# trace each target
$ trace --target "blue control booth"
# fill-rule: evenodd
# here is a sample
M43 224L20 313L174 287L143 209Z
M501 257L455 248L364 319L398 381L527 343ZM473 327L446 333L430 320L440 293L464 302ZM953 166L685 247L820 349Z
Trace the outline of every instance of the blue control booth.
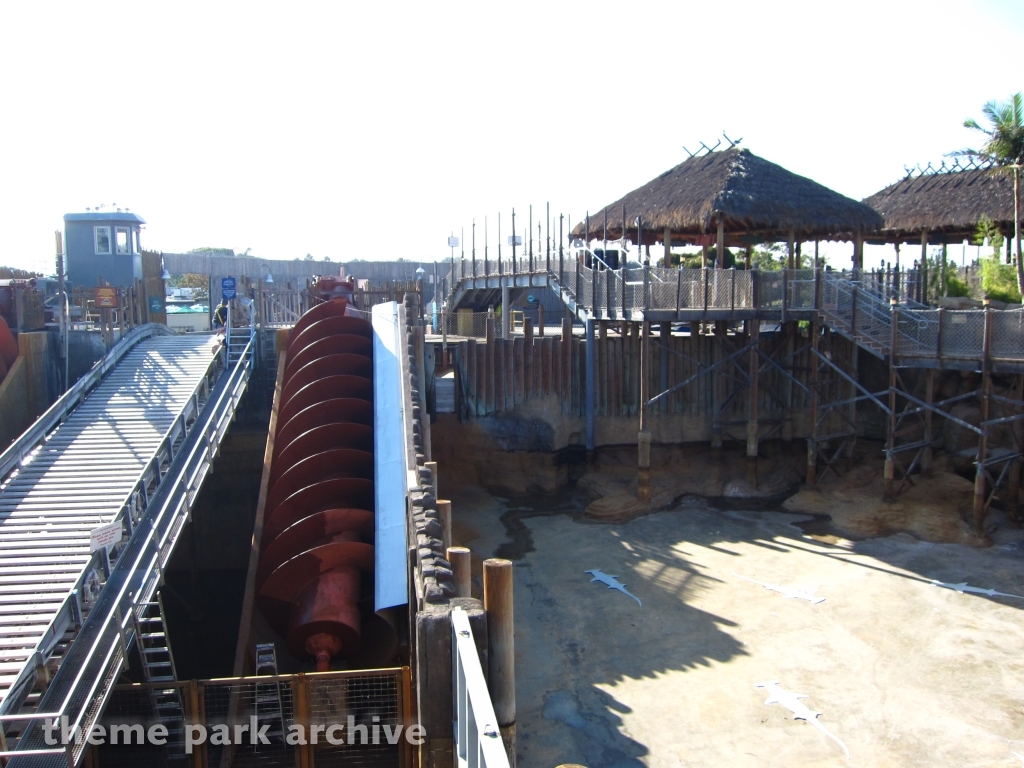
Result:
M65 244L68 280L74 285L82 287L95 286L100 276L107 285L120 287L131 286L134 280L143 278L140 235L144 219L138 215L127 210L118 209L114 211L91 211L65 214Z

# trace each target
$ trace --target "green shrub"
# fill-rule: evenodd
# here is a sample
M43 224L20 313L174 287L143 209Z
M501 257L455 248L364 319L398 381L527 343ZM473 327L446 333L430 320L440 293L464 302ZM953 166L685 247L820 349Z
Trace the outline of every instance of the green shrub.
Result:
M1016 267L1013 265L1001 263L998 253L993 253L992 255L983 259L981 264L982 287L989 298L1009 303L1020 303L1021 297L1017 284Z
M950 297L969 297L969 286L967 282L950 273L947 277L947 295Z

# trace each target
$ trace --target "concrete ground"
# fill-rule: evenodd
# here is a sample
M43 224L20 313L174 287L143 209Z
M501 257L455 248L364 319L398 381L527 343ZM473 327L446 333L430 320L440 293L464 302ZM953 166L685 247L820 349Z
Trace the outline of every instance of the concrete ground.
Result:
M927 543L903 534L854 542L822 533L820 520L803 530L794 524L808 517L772 511L721 511L691 496L669 509L617 526L584 521L585 496L571 488L552 495L503 500L473 486L453 493L454 535L482 558L498 555L514 558L519 766L549 768L568 762L598 768L705 766L1022 766L1024 746L1024 600L954 592L931 585L933 579L1024 595L1024 538L1002 527L989 548ZM835 741L779 704L765 705L767 693L754 684L772 679L789 691L808 695L800 701L821 714L819 722L849 747L849 761ZM819 604L784 597L739 577L801 587L827 599ZM616 575L644 603L590 581L589 568Z

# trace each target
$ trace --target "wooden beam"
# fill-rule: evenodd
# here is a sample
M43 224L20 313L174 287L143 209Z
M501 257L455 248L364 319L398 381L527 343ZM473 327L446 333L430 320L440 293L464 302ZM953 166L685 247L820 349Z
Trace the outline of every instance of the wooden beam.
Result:
M261 543L274 447L286 358L285 354L287 331L278 331L276 347L278 351L277 368L277 376L264 455L263 466L257 501L242 608L232 676L239 677L247 673L246 662L252 626L256 587L255 582L261 547Z

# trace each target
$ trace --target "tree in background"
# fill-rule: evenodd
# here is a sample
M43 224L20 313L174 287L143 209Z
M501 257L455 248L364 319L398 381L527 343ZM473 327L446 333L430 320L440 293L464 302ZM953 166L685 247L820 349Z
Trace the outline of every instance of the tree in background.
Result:
M983 215L972 240L974 245L990 245L993 251L986 257L982 257L979 262L983 290L989 298L1009 303L1018 303L1021 299L1021 292L1015 283L1014 266L1002 263L1000 256L1005 239L999 229L989 217Z
M209 291L209 277L204 274L180 274L176 275L171 275L168 284L174 288L187 288L192 289L193 297L196 301L207 300Z
M12 267L0 266L0 279L28 279L42 277L42 273L35 272Z
M1024 159L1024 96L1019 91L1003 104L992 100L983 106L982 111L990 126L986 129L972 118L965 119L964 126L985 134L986 140L979 149L964 149L952 154L992 163L996 166L995 172L1012 173L1014 201L1014 249L1018 295L1024 293L1024 264L1021 259L1020 204L1020 174Z

